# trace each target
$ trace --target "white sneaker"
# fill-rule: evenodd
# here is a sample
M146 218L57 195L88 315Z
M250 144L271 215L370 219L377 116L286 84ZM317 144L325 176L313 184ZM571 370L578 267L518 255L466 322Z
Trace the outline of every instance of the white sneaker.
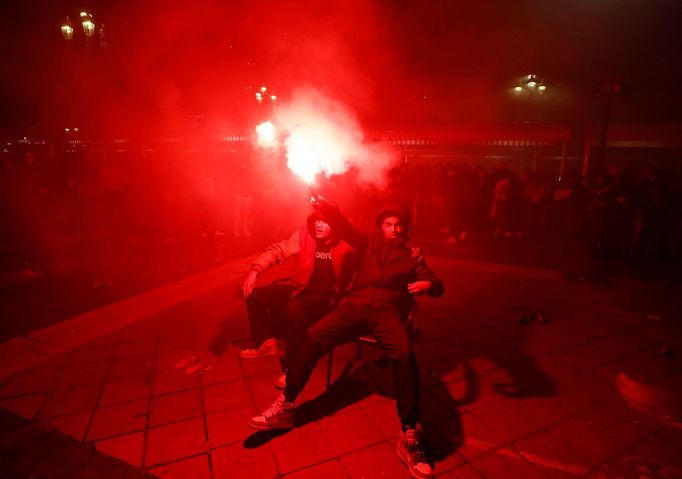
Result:
M276 340L277 339L271 338L266 340L262 343L256 348L250 348L239 351L239 357L243 359L252 359L267 356L275 356L278 352Z
M270 407L263 411L262 415L254 416L248 423L250 427L259 430L284 429L290 429L294 427L294 413L295 407L294 403L286 401L284 394L281 394Z
M410 428L400 434L397 451L400 458L408 468L412 477L416 479L428 479L434 477L433 469L425 457L424 450L419 440L419 434L415 429Z

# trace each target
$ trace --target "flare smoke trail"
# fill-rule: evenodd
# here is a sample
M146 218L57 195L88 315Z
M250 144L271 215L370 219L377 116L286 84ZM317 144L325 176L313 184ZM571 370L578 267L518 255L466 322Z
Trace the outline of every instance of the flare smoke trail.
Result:
M280 147L284 149L289 169L309 184L314 183L317 176L321 174L328 178L355 170L359 184L382 190L386 184L388 171L398 164L399 158L397 152L382 144L370 143L365 140L363 131L355 115L341 103L327 97L311 86L295 90L290 101L283 104L279 108L275 124L280 133ZM264 132L267 130L263 123L257 129L259 145L265 145Z

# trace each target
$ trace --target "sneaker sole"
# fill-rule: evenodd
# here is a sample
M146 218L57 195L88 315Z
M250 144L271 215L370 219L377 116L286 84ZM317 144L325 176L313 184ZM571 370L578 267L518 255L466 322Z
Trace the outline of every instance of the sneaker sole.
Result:
M255 423L249 420L248 425L252 428L258 430L264 431L271 430L282 430L293 429L293 424L291 425L280 425L278 426L266 425L259 423Z
M278 351L273 351L275 352L262 353L255 355L242 355L240 352L239 357L242 359L256 359L264 357L276 356L278 353Z

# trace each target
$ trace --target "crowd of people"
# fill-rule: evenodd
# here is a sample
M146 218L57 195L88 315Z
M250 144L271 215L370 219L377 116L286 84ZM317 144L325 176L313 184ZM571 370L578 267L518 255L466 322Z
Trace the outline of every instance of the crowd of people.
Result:
M39 248L46 240L85 237L96 238L106 235L119 236L125 234L162 239L224 235L251 235L249 219L253 209L252 183L239 162L234 162L232 156L221 162L214 155L190 155L182 148L142 152L138 150L118 152L86 148L75 151L57 151L47 148L28 149L4 152L0 156L0 241L23 248Z
M576 174L569 174L558 182L553 175L527 169L513 172L504 161L490 167L454 159L447 162L433 163L407 162L391 172L386 190L372 193L352 185L352 179L337 178L336 196L361 216L366 205L393 199L410 206L416 235L437 238L454 245L486 236L532 240L561 237L589 244L596 257L661 261L678 260L682 255L682 174L671 170L658 170L649 165L635 170L613 166L603 176L590 182ZM259 171L250 159L240 160L243 154L219 155L198 153L190 159L186 154L151 153L143 157L106 154L97 151L63 154L27 150L13 156L3 154L0 163L2 239L6 243L32 244L52 235L86 235L104 231L134 231L163 238L184 235L207 235L250 236L257 225L253 218L268 218L269 229L280 235L297 220L273 213L272 205L287 205L290 185L275 192L275 186L289 171ZM263 180L272 184L263 188ZM342 191L350 197L345 202Z
M427 165L407 168L395 180L395 191L403 191L412 206L415 227L420 234L444 233L447 242L455 244L474 236L489 235L511 238L539 239L551 237L560 237L583 242L592 246L595 256L616 259L674 260L682 258L682 174L669 170L659 170L646 166L637 171L612 165L605 174L592 182L574 172L559 181L541 171L523 170L515 173L503 161L490 169L454 162L449 164Z

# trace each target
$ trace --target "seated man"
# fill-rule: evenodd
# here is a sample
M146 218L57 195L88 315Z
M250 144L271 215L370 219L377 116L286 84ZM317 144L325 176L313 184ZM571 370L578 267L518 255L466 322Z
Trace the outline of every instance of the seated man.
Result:
M397 408L402 426L397 453L409 468L412 476L417 478L432 477L432 469L426 460L417 434L419 381L417 365L405 323L405 319L414 305L414 295L427 294L435 297L443 295L443 284L422 259L414 258L407 244L410 230L409 213L401 209L385 209L376 218L377 230L367 236L359 234L336 209L323 199L318 199L318 206L324 213L333 229L346 241L363 253L362 261L349 293L340 303L337 309L327 315L310 328L289 372L285 389L272 406L250 420L250 426L260 430L293 428L294 424L294 402L307 382L318 360L332 348L367 332L375 336L391 359L397 397Z
M319 211L315 211L307 218L307 226L296 231L287 239L268 246L265 252L254 261L243 285L243 295L246 301L248 316L254 347L240 351L240 357L246 359L277 354L276 336L287 340L286 352L280 359L283 372L287 371L308 328L331 310L339 295L346 290L357 268L358 256L356 251L334 233ZM281 263L291 257L295 258L293 274L288 281L255 288L258 274ZM276 383L278 387L283 388L287 377L283 374Z

